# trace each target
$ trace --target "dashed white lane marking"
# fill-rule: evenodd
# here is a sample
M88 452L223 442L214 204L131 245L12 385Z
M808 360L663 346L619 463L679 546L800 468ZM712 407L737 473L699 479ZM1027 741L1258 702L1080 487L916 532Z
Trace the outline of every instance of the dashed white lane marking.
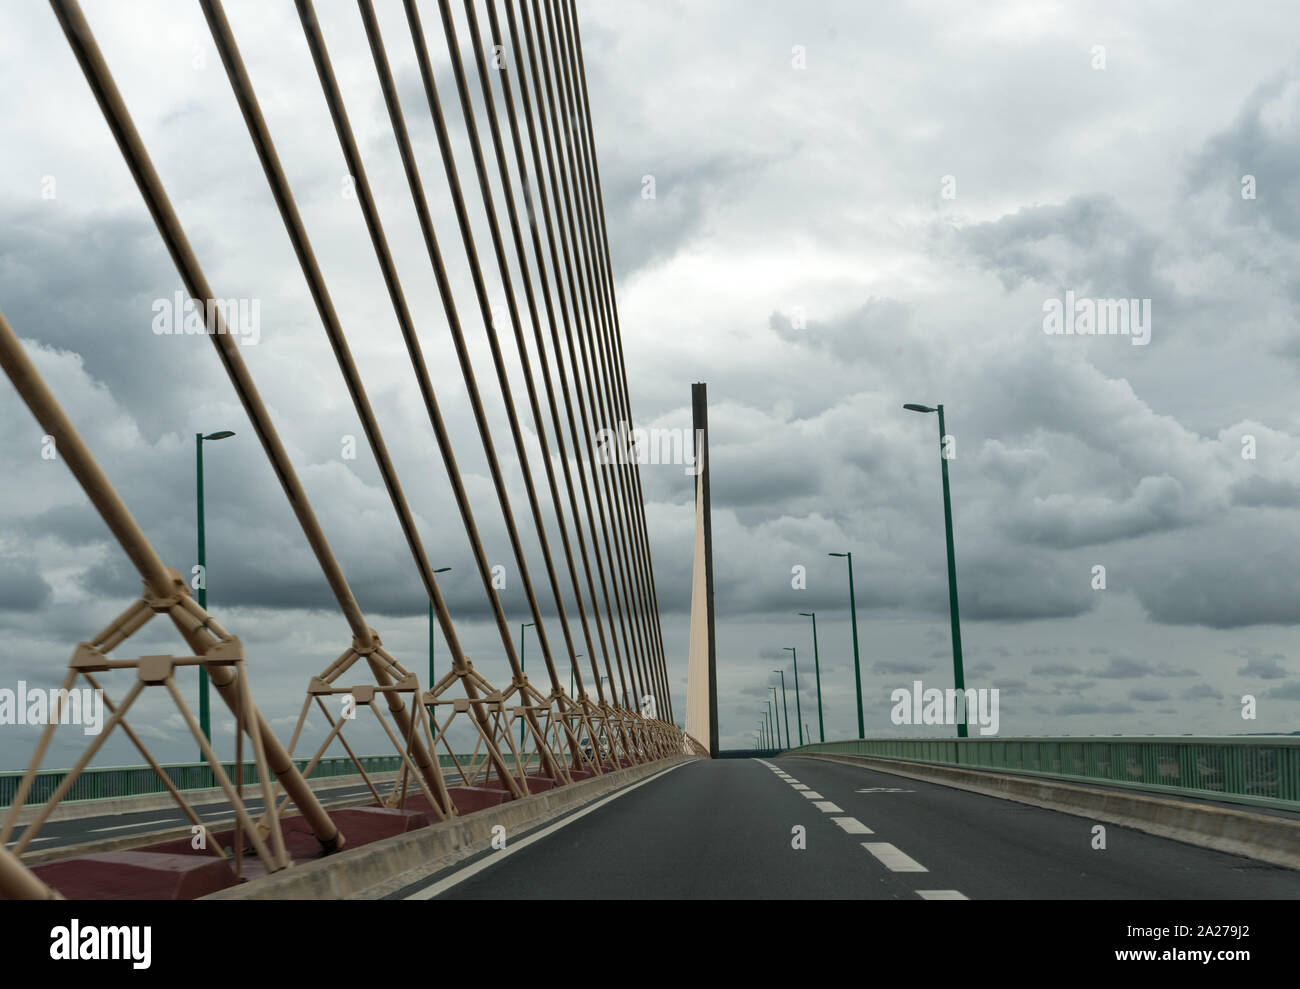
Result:
M831 819L842 829L849 834L873 834L874 832L854 817L836 817Z
M918 896L925 900L966 900L970 899L957 890L916 890Z
M811 789L810 787L804 784L800 783L791 784L794 789L802 791Z
M862 842L862 846L890 870L896 872L928 872L928 869L917 862L891 843L881 842Z
M50 836L48 837L37 837L32 839L28 844L32 844L54 840L54 836ZM15 840L8 842L5 847L10 847L16 845L19 839L15 839Z
M801 792L801 795L810 800L819 800L823 799L822 795L815 791L808 790Z
M90 829L90 833L96 833L120 830L170 822L182 820L179 818L168 818L149 821L94 829Z
M830 801L815 801L814 806L824 813L843 813L843 809Z
M424 900L431 899L476 874L502 861L515 853L569 825L619 798L657 780L689 763L679 763L641 781L629 785L589 805L545 828L529 835L490 855L486 856L432 884L407 895L406 900Z

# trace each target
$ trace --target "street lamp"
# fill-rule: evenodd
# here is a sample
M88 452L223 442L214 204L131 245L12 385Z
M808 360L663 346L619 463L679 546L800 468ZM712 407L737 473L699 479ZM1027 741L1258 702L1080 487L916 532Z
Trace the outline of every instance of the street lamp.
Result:
M428 608L428 688L432 692L435 682L435 620L433 603L431 599ZM436 723L432 711L429 712L430 727L436 732ZM449 572L452 568L447 567L434 569L433 574Z
M937 412L940 443L942 483L944 504L950 608L951 631L955 686L959 695L964 697L964 676L960 635L958 601L956 581L954 547L947 460L944 447L946 435L942 403L933 408L916 404L905 404L903 409L921 413ZM958 737L967 738L966 710L963 702L961 720L957 726Z
M432 600L428 607L428 641L429 663L429 689L432 689L435 681L435 647L434 624L434 612ZM434 569L433 574L450 572L452 568L448 567Z
M770 686L772 697L769 701L769 705L770 719L775 731L774 735L777 749L781 748L781 739L779 717L778 718L779 708L776 699L776 687Z
M521 623L520 636L520 664L521 672L525 672L525 665L524 661L525 653L525 628L532 627L534 623L529 623ZM524 744L525 738L525 727L523 721L521 721L520 728L520 742L521 748Z
M865 737L858 640L852 559L851 551L844 553L828 553L832 557L847 558L848 566L853 643L854 649L855 679L857 691L857 706L859 738Z
M224 439L236 435L233 431L223 430L208 434L196 433L197 515L197 560L200 578L197 590L197 600L200 607L206 609L206 583L204 490L203 467L203 442ZM211 742L209 677L205 666L200 665L199 721L205 738ZM205 761L200 753L200 762Z
M820 741L825 743L820 680L819 659L816 626L816 619L815 612L802 613L798 615L812 618L814 648L815 674L817 693Z
M796 696L796 721L800 734L800 745L804 745L804 727L801 715L800 695L797 668L797 652L795 647L782 647L787 651L791 651L794 665L794 685Z
M779 674L781 679L781 685L782 697L785 726L785 735L787 748L791 747L791 736L789 731L788 716L788 697L786 693L786 689L783 670L778 669L773 671Z

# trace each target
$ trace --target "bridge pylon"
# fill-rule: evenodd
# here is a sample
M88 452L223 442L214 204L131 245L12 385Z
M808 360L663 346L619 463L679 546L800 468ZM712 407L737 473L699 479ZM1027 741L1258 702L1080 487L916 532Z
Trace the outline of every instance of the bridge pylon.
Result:
M717 703L711 512L709 478L707 388L704 383L694 383L692 387L695 469L695 527L688 668L686 733L713 758L717 758L719 749Z

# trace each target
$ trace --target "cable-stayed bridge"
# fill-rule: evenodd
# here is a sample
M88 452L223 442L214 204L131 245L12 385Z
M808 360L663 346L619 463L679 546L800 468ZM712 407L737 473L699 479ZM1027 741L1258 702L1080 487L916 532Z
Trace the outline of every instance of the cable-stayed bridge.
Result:
M220 0L199 4L257 160L406 545L407 557L386 562L418 577L449 659L443 675L385 647L382 628L365 615L277 427L274 396L243 361L227 286L212 283L87 17L74 0L52 0L51 8L216 353L211 372L230 383L349 632L305 679L296 725L281 735L258 708L258 674L269 662L216 620L183 561L165 560L122 496L110 460L89 445L19 338L41 340L41 327L0 324L0 366L141 578L139 598L77 644L24 772L0 778L0 895L10 899L576 897L945 899L1087 897L1296 897L1300 748L1289 738L854 740L805 744L797 664L794 705L799 744L769 720L754 751L719 752L707 391L694 385L695 529L689 637L684 649L664 639L639 458L608 444L634 420L578 16L573 0L472 0L393 4L387 35L371 2L358 2L364 48L404 177L403 212L416 223L439 305L431 312L416 305L385 220L353 117L313 3L295 0L301 32L333 131L318 135L322 155L340 154L434 443L426 461L449 485L477 579L509 672L503 681L476 668L434 565L353 347L365 329L346 325L268 121L260 90ZM503 526L542 660L528 668L497 588L483 530ZM52 741L80 686L103 692L109 718L69 768L47 766ZM157 759L136 716L146 692L166 696L203 758L179 767ZM446 331L464 389L453 398L435 388L429 340ZM235 759L223 761L210 742L207 684L235 718ZM136 637L157 617L177 629L184 652L143 655ZM143 766L105 769L95 763L108 737L127 737ZM414 61L419 100L403 100L390 53L400 43ZM492 497L475 499L460 466L471 452L487 464ZM469 445L447 425L452 401L467 403L474 431ZM355 720L371 721L387 751L357 750ZM422 154L411 130L414 113L434 132L435 154ZM679 725L670 688L686 663L687 705ZM453 222L436 225L430 191L450 200ZM329 730L309 743L308 718L319 715Z
M402 6L440 161L419 160L412 141L383 36L371 2L359 4L364 31L417 218L495 494L495 504L472 503L420 340L435 316L412 311L323 33L311 0L295 5L335 132L320 139L341 149L483 590L511 671L508 683L492 683L467 656L392 457L230 22L219 0L200 4L263 171L447 649L452 668L433 683L388 651L358 604L240 349L235 334L136 125L88 20L76 1L50 4L192 301L204 316L218 366L234 389L352 635L308 683L298 723L287 745L272 731L255 704L256 658L197 601L186 578L162 559L18 340L19 331L39 337L40 327L12 327L0 315L0 359L9 378L137 570L144 591L115 621L76 647L61 690L100 689L112 715L20 833L17 824L60 718L54 710L0 828L0 886L7 895L49 895L50 888L19 861L111 733L124 732L196 829L204 824L131 726L132 706L147 687L169 692L232 811L234 828L204 837L203 849L238 881L348 846L349 835L305 781L335 742L352 756L345 732L357 707L370 710L401 760L398 785L378 803L405 820L443 821L531 794L666 759L705 753L701 743L675 726L638 461L595 443L633 421L576 10L569 0L536 0L463 7L470 37L461 39L450 4ZM489 512L503 520L544 667L528 676L497 591L479 526ZM198 668L238 721L235 779L225 771L179 685ZM130 637L158 615L171 620L191 654L131 657ZM306 717L315 708L331 729L304 767L292 761ZM456 229L435 229L425 182L444 184L455 208ZM469 348L473 334L483 334L491 352L492 374L481 382ZM452 253L471 273L472 297L455 298L447 260ZM439 34L452 70L454 92L440 92L432 49ZM493 429L484 405L489 391L499 391L509 435ZM469 154L456 150L445 104L458 104ZM474 201L486 217L491 245L476 242L470 213ZM472 752L454 751L452 730L467 723L473 730ZM509 319L493 312L489 279L503 285ZM527 498L511 497L505 475L516 467ZM508 364L512 348L526 393L515 395ZM540 556L525 555L524 529L537 540ZM288 834L281 818L291 813L306 827ZM525 431L540 443L541 457L530 461ZM257 817L247 807L250 792L261 802ZM335 714L345 697L349 716Z

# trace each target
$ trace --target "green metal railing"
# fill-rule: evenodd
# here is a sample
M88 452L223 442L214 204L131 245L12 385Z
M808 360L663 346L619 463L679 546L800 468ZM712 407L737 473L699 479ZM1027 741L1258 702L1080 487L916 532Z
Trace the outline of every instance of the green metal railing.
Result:
M149 766L90 768L82 772L63 801L86 801L167 793L166 787ZM181 791L209 789L220 786L207 763L188 764L168 764L161 767L173 784ZM39 772L24 802L26 806L44 803L70 772L64 769ZM315 766L308 779L317 779L355 775L358 770L350 757L324 758ZM359 762L366 773L397 772L401 767L401 759L395 755L359 756ZM16 794L24 772L0 772L0 807L9 807ZM243 781L246 786L258 784L256 767L252 762L244 764ZM235 765L234 761L221 764L233 784ZM455 768L450 756L440 755L440 763L444 769ZM294 760L300 771L305 770L309 760ZM470 756L460 755L461 765L469 765Z
M858 755L980 770L1000 770L1022 775L1094 783L1289 810L1300 810L1300 736L1252 736L1196 737L1160 737L950 739L863 739L812 744L788 750L785 754Z

